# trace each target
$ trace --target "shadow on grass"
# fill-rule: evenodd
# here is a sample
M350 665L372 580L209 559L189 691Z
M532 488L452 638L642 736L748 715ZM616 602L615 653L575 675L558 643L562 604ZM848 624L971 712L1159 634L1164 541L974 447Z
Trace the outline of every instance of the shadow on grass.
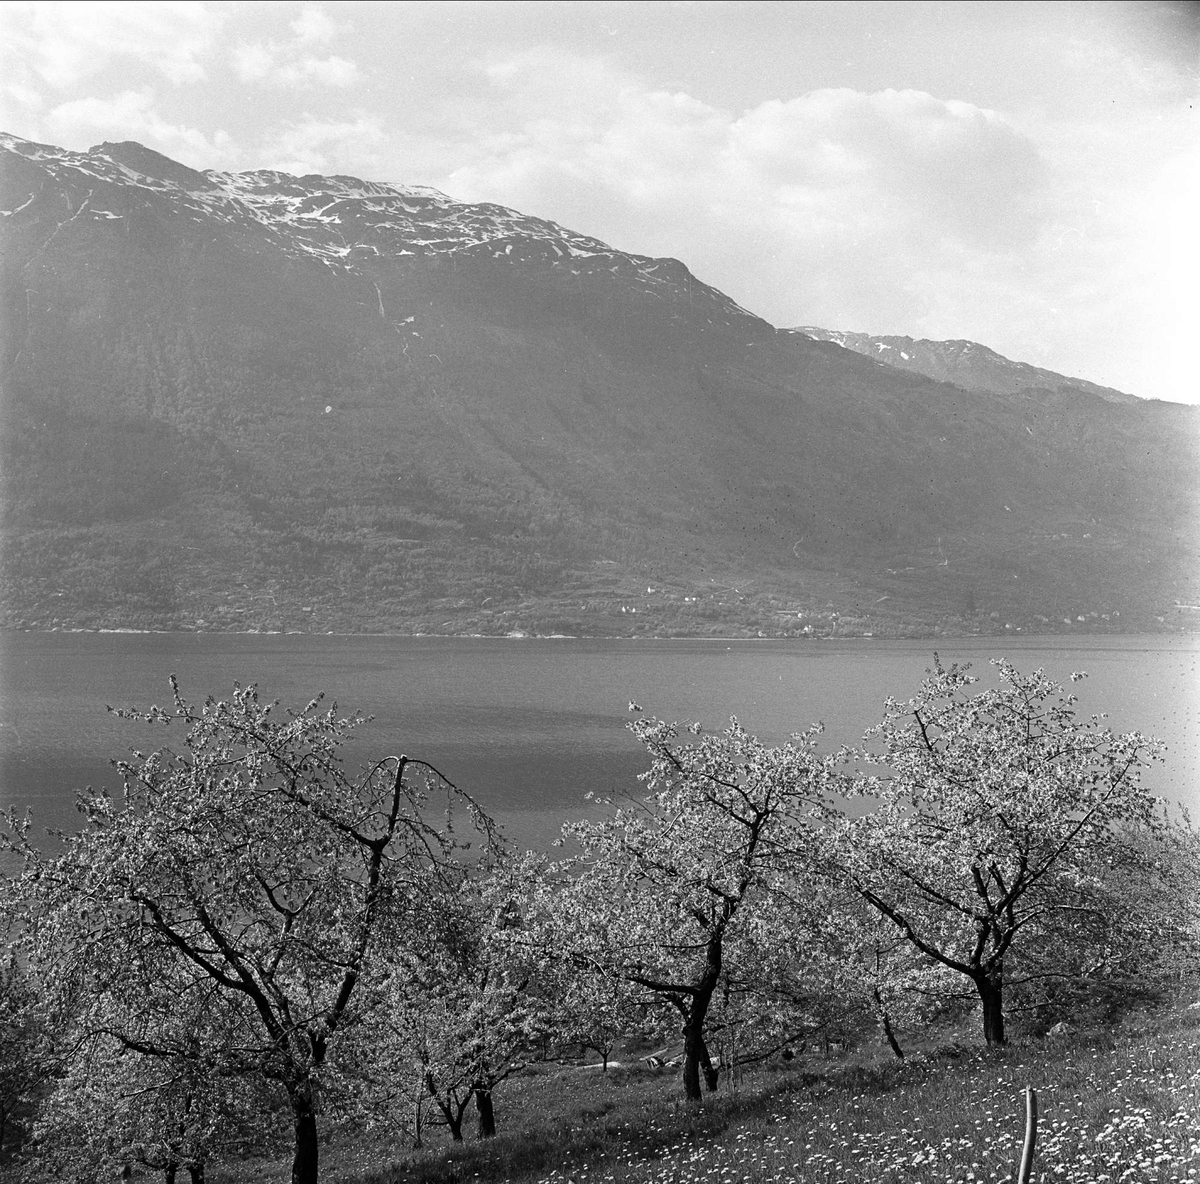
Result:
M770 1102L800 1093L886 1092L902 1081L903 1068L845 1065L821 1074L797 1069L757 1073L751 1082L730 1088L728 1083L696 1105L684 1102L676 1081L661 1073L642 1069L616 1070L589 1083L594 1090L598 1083L608 1096L589 1095L583 1104L571 1105L568 1091L560 1087L571 1079L571 1070L537 1077L524 1082L526 1095L510 1123L510 1130L488 1140L436 1146L414 1152L359 1177L359 1184L443 1184L448 1181L528 1180L553 1173L570 1176L578 1167L593 1170L606 1164L658 1160L665 1149L684 1140L719 1138L731 1128L757 1122L772 1125ZM557 1108L556 1122L531 1122L532 1116L552 1113Z

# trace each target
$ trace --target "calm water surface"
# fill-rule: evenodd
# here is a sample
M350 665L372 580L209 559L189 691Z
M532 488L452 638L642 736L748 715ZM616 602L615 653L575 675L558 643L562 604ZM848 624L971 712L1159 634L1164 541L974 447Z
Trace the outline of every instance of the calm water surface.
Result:
M1200 637L1001 638L925 641L627 641L463 639L288 635L0 634L0 805L32 807L39 825L73 826L73 791L86 785L119 787L108 761L135 747L150 748L176 735L114 719L104 707L169 702L168 674L177 674L188 699L227 694L234 681L257 682L263 695L298 707L321 690L347 711L357 709L374 716L355 745L363 761L401 751L429 760L501 819L512 838L525 845L544 845L564 820L584 813L584 794L632 790L647 761L625 727L631 698L650 714L722 727L735 713L748 729L774 743L820 719L832 745L856 740L880 716L884 697L913 695L936 647L943 661L969 661L986 679L989 657L1008 656L1022 671L1041 666L1058 679L1082 669L1090 675L1078 688L1081 711L1106 711L1117 730L1136 728L1168 741L1168 762L1147 779L1157 791L1200 808Z

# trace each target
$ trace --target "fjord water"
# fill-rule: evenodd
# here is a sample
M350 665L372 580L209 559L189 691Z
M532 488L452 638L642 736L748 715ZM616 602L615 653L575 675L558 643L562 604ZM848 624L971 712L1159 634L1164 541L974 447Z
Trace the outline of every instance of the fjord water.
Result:
M936 648L943 662L969 662L984 681L992 677L988 659L1007 656L1022 672L1040 667L1064 682L1074 670L1090 676L1075 688L1082 713L1106 712L1113 728L1154 734L1168 743L1167 762L1150 772L1146 784L1171 799L1200 807L1200 637L1128 636L984 638L899 641L468 639L379 636L13 633L0 635L0 805L32 808L37 826L74 827L73 792L85 786L120 788L109 762L131 750L181 744L182 733L118 720L105 707L170 702L168 675L175 672L188 699L228 695L234 682L257 683L263 697L299 707L321 691L341 709L372 715L352 747L356 764L401 751L428 760L493 813L520 845L545 846L565 820L587 812L586 794L636 793L647 759L625 727L631 699L649 714L721 728L733 714L762 739L777 742L819 720L831 745L854 741L881 716L884 697L914 695Z

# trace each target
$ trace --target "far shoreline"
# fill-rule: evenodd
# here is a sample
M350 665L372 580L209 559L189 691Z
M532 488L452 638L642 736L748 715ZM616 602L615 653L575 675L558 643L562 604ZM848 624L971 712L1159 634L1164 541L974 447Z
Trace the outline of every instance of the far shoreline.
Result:
M804 644L839 642L960 642L1068 640L1115 638L1177 639L1200 638L1200 630L1118 630L1066 632L1034 632L1030 631L880 635L873 632L857 634L727 634L578 634L522 632L505 634L366 631L155 629L140 629L120 627L80 628L0 627L0 636L121 636L218 638L229 637L301 637L342 639L375 638L422 640L505 641L661 642L790 643Z

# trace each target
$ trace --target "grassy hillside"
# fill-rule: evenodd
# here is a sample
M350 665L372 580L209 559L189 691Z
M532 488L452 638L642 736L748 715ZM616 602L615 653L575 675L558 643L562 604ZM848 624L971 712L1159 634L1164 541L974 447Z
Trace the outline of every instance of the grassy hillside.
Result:
M1040 1121L1034 1180L1084 1184L1177 1184L1200 1176L1200 1009L1186 1002L1127 1018L1119 1025L1053 1037L1026 1035L1000 1051L985 1052L953 1030L911 1045L903 1065L875 1041L846 1054L817 1052L728 1081L700 1110L688 1110L669 1071L642 1067L535 1069L496 1096L501 1135L452 1148L427 1130L425 1150L398 1155L395 1140L381 1131L372 1141L335 1141L325 1153L321 1178L348 1184L430 1184L434 1181L516 1181L531 1184L701 1184L809 1182L824 1184L996 1184L1013 1179L1024 1133L1024 1086L1038 1090ZM216 1184L286 1180L288 1164L257 1162L209 1172Z

